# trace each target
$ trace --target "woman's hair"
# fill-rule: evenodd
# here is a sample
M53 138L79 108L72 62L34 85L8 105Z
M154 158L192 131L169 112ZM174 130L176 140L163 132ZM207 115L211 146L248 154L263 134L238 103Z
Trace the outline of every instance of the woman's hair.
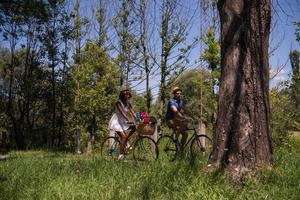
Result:
M129 98L133 97L132 96L129 90L127 89L120 91L119 98L119 99L124 100L126 95L129 94Z

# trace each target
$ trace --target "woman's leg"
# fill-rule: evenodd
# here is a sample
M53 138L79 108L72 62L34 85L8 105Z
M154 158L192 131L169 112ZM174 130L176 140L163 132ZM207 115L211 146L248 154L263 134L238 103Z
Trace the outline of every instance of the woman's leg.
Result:
M126 139L125 144L126 148L132 148L131 144L128 142L130 137L131 137L136 130L136 126L130 126L129 130L130 128L130 132L129 132L127 136L126 134Z
M130 126L129 130L130 128L130 131L127 136L127 139L129 139L136 130L136 126Z
M123 132L116 132L118 135L120 139L120 154L121 154L125 155L125 151L126 139L127 138L125 133Z

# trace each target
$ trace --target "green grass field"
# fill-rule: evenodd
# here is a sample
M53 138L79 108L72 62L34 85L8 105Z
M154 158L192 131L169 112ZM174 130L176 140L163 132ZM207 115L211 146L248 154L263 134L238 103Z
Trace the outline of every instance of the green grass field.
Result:
M191 164L188 159L184 159L173 162L157 162L137 164L130 160L126 162L100 160L96 157L91 158L86 155L79 155L41 151L13 152L9 154L10 158L4 161L0 161L0 199L101 199L105 200L108 199L168 199L210 199L215 200L230 199L256 199L268 199L273 200L290 199L300 199L300 141L293 139L291 143L283 148L275 149L273 170L269 171L260 171L254 177L250 177L244 180L243 184L237 185L229 182L222 173L208 173L203 171L198 163Z

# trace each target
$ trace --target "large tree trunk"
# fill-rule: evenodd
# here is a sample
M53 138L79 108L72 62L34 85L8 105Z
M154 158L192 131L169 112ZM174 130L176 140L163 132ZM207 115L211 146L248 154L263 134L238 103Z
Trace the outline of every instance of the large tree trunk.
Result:
M269 74L268 51L269 38L271 18L270 0L219 0L218 5L221 21L221 64L222 68L218 115L214 137L214 146L210 163L217 168L224 166L230 171L237 175L247 170L257 166L270 166L272 162L272 146L270 124L269 89Z

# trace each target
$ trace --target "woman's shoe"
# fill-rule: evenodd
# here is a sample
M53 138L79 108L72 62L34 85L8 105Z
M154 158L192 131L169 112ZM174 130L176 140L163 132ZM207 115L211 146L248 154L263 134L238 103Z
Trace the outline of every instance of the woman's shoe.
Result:
M118 160L124 160L125 156L124 154L120 154L118 158Z

